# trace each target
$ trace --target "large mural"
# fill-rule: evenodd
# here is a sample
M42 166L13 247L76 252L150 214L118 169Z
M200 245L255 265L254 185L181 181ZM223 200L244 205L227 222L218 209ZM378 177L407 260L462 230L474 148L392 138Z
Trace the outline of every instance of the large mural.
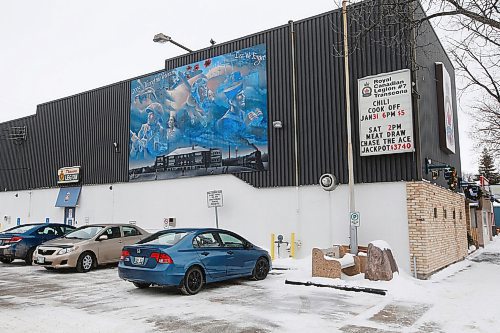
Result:
M267 170L268 164L268 121L266 65L266 49L264 43L249 48L222 55L185 66L132 81L131 86L129 181L136 181L173 178L226 173L253 172Z

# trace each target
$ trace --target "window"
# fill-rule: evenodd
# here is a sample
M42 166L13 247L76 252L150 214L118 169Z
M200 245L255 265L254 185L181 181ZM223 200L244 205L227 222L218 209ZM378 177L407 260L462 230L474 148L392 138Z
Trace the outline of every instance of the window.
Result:
M447 217L447 212L445 208L443 208L443 218L446 219Z
M66 226L59 226L57 227L61 230L61 234L69 233L70 232L75 230L75 228L74 227Z
M193 247L198 248L209 247L213 248L214 247L221 247L221 245L216 239L212 233L205 233L197 236L193 239Z
M141 234L136 228L129 226L123 226L122 228L124 237L128 237L141 235Z
M111 227L105 230L106 231L102 234L108 236L108 239L119 238L121 237L120 227L116 226L118 227Z
M70 232L64 236L65 238L72 239L90 239L99 233L104 227L102 226L85 226Z
M145 244L166 245L173 245L180 241L183 238L189 233L186 232L164 232L166 233L159 234L155 234L144 239L137 244Z
M219 235L223 243L224 247L233 247L240 248L244 247L244 242L240 239L232 235L223 233L219 233Z
M434 218L437 218L438 216L438 209L436 208L434 208Z
M57 230L53 227L47 226L46 227L40 228L37 233L39 235L54 235L59 234L55 231Z

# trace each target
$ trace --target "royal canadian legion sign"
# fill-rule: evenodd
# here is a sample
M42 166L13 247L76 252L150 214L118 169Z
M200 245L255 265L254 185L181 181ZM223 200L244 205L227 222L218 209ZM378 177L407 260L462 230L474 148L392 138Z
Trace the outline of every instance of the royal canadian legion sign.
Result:
M359 130L360 140L360 155L365 156L411 152L414 152L414 141L412 115L411 84L410 71L406 69L388 73L384 73L358 79Z

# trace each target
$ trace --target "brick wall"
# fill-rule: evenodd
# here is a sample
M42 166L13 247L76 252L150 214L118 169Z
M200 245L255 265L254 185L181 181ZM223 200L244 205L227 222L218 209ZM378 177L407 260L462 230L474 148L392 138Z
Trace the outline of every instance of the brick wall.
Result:
M465 200L463 196L442 187L425 182L407 182L407 203L409 230L410 255L416 257L417 277L425 280L433 273L455 262L462 260L467 254L467 235L465 205ZM413 257L411 257L411 265L413 273Z

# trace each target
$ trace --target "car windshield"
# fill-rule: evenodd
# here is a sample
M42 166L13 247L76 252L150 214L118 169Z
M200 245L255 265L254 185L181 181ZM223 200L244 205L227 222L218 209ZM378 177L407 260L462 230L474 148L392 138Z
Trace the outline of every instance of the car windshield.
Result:
M188 232L159 232L148 237L137 243L139 244L143 244L164 245L170 245L170 246L175 244L188 234Z
M64 238L73 239L90 239L93 237L102 230L105 228L102 226L86 226L78 229L74 231L67 233L64 237Z
M24 233L29 230L37 226L38 225L19 225L21 226L16 226L12 228L5 230L4 233Z

